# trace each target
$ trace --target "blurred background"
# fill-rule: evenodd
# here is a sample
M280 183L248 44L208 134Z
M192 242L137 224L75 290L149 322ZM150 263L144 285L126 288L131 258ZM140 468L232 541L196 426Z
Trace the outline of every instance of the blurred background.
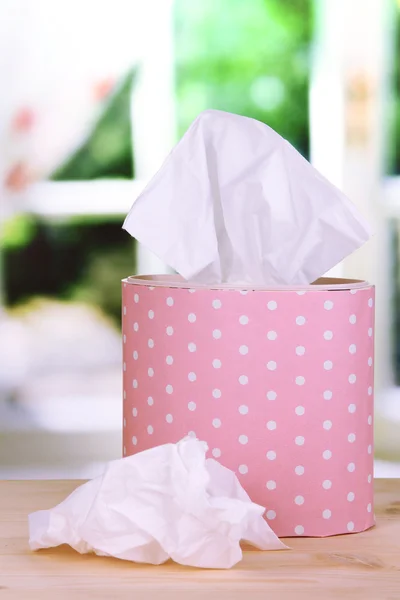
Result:
M377 285L376 359L376 475L400 477L400 135L400 3L395 0L136 0L0 0L0 311L0 478L90 477L100 473L105 461L121 455L121 409L120 279L136 272L158 272L166 268L121 230L121 224L134 199L197 114L207 108L218 108L262 120L280 133L356 203L375 228L375 238L334 270L334 274L368 279Z

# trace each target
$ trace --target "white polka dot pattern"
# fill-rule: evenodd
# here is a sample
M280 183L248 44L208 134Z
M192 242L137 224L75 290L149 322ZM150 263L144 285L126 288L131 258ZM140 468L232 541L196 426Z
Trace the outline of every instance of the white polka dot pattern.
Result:
M331 292L318 290L299 294L294 291L246 291L179 288L128 284L123 289L123 311L124 413L123 444L127 455L190 435L208 442L210 456L234 471L254 502L267 507L267 516L278 535L326 535L359 531L374 524L372 488L373 456L373 321L374 305L372 288Z

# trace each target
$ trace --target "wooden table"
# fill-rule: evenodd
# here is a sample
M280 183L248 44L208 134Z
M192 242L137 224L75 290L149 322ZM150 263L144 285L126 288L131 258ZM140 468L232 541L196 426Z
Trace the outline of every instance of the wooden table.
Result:
M157 599L168 600L186 598L196 600L252 600L289 599L302 600L353 599L400 600L400 480L379 480L375 481L377 527L364 533L320 539L294 538L287 541L292 551L269 552L245 551L243 561L228 571L202 570L178 566L172 562L162 566L143 566L114 559L88 555L82 556L66 547L32 553L28 547L27 516L29 512L52 507L63 499L81 482L67 481L32 481L0 482L0 600L12 599L31 600L65 599L74 600L98 598L112 599L147 600Z

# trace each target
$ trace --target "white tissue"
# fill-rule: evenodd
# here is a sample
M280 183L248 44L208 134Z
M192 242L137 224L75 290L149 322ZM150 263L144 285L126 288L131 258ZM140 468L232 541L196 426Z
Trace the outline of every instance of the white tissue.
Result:
M310 165L290 144L265 124L249 118L214 110L206 110L196 119L134 204L122 227L187 280L202 284L237 283L264 285L298 285L311 283L368 240L371 234L367 225L349 200Z
M105 474L81 486L54 509L38 511L29 515L30 548L34 550L68 544L80 553L94 553L142 563L161 564L170 558L183 565L210 568L229 568L242 559L239 541L243 539L262 550L285 548L263 518L264 508L251 502L234 473L214 460L205 458L207 445L193 438L186 438L175 444L166 444L108 464Z

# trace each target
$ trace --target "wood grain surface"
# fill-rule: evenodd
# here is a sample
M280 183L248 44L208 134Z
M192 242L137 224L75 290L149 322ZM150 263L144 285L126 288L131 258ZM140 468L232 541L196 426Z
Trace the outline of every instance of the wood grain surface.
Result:
M400 600L400 480L376 480L375 487L377 526L366 532L322 539L308 538L292 538L285 541L292 549L288 551L272 552L245 551L243 561L230 570L202 570L178 566L171 562L161 566L143 566L114 559L88 555L82 556L65 546L56 549L31 552L28 546L27 514L33 511L52 507L63 499L82 481L14 481L0 482L0 600L16 599L27 600L72 599L157 599L168 600L186 598L195 600L278 599L314 600L349 599Z

